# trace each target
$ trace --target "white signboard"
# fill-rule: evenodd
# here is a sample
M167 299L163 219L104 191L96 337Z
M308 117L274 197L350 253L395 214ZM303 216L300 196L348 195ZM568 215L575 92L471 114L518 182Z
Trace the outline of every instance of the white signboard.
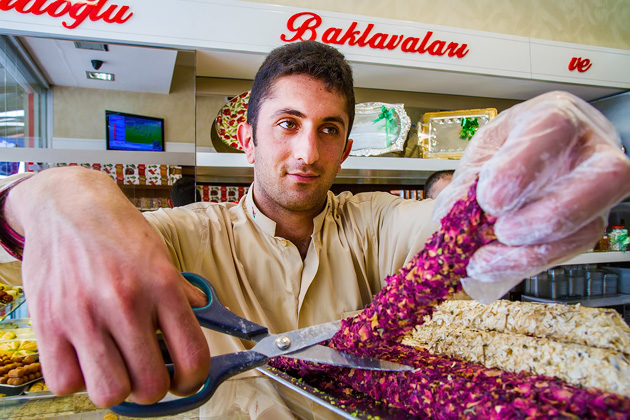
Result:
M628 51L593 48L586 53L577 51L584 46L539 41L528 38L408 22L239 1L217 0L14 0L0 2L0 31L17 34L131 43L195 49L212 49L245 53L266 53L282 43L310 39L330 44L341 50L351 62L436 70L443 70L474 74L557 81L618 87L629 87L628 56ZM566 70L575 57L575 70Z
M532 77L539 80L544 80L593 85L623 87L630 88L630 51L601 48L562 43L552 43L533 39L531 43L532 65Z

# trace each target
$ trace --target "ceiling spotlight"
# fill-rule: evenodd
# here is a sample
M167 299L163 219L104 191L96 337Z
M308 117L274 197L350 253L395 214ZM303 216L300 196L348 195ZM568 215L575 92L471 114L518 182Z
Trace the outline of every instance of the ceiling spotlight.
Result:
M115 75L110 73L96 72L94 72L86 71L86 77L89 79L99 80L106 81L115 81Z
M108 51L109 49L107 44L97 42L81 41L74 41L74 44L76 48L80 49L84 49L100 51Z
M100 69L104 62L101 60L93 59L95 60L91 60L91 62L93 69L98 71Z

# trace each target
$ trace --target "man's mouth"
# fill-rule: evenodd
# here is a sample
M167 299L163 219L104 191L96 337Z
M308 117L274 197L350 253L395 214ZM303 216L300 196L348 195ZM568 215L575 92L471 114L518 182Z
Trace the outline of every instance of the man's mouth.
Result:
M313 172L290 172L286 174L288 176L295 180L299 182L310 182L318 178L320 176L319 175Z

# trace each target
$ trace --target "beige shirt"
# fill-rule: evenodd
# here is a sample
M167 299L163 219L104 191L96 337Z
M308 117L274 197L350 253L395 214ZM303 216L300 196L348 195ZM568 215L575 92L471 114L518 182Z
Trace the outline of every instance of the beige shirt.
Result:
M173 209L164 209L145 214L147 219L162 236L178 269L199 274L211 281L224 305L243 317L267 327L273 334L339 319L364 307L380 289L384 278L394 273L416 254L438 226L431 220L432 200L419 201L405 200L386 193L343 193L337 196L329 192L325 209L315 219L311 244L303 262L296 246L275 234L275 223L257 209L249 193L238 203L197 203ZM239 340L209 331L210 351L214 355L243 349Z

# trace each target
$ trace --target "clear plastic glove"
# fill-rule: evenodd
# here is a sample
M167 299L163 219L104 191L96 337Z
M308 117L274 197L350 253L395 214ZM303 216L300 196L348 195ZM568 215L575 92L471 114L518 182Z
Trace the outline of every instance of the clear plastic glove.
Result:
M447 213L454 202L465 194L475 177L479 175L478 200L484 211L497 217L495 228L498 241L479 249L473 256L467 270L468 278L462 280L463 287L471 297L484 303L489 303L501 297L522 280L592 248L602 234L610 208L630 194L630 160L622 153L620 139L615 129L600 112L579 98L564 92L550 92L508 109L478 131L467 148L451 183L437 198L433 219L438 220Z

